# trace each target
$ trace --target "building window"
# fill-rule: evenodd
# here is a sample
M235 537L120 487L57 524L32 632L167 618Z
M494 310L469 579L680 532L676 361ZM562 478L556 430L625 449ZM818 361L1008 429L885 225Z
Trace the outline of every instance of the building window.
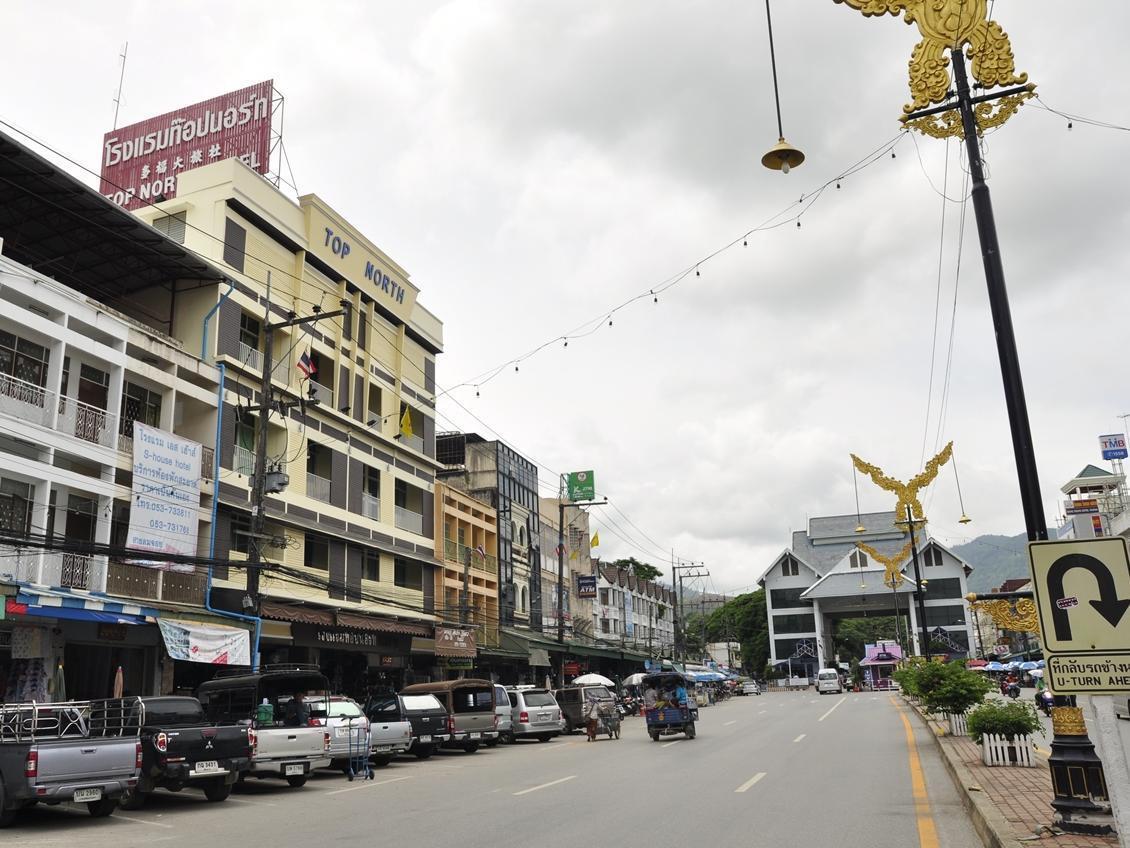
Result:
M380 556L379 552L371 549L365 549L363 553L362 566L362 578L367 581L376 582L380 581Z
M230 544L231 551L246 554L250 553L251 537L250 539L251 527L250 516L240 513L236 513L231 515Z
M11 333L0 331L0 375L8 376L40 388L45 387L47 380L50 351L45 347L18 337ZM7 386L7 380L0 384L0 392L13 397L13 390Z
M850 568L866 568L868 564L868 559L865 553L859 550L855 550L850 554L849 561Z
M938 567L943 565L943 561L941 551L935 547L931 547L926 549L923 553L925 561L925 566L930 567Z
M239 339L241 343L247 347L248 351L253 350L259 350L261 334L261 322L257 319L245 312L241 312L240 319L240 334Z
M375 383L369 383L367 406L369 418L368 426L374 426L383 427L382 412L382 395L381 390Z
M159 427L162 401L161 395L142 386L127 382L125 385L120 426L120 434L129 437L133 437L133 425L135 421L154 427Z
M396 556L394 567L394 584L398 587L422 592L422 565L418 562Z
M948 605L946 606L925 606L926 625L932 627L939 626L943 627L965 625L965 608L961 605Z
M801 595L805 590L805 588L798 588L794 589L775 589L770 591L770 599L771 605L774 609L803 607L810 606L812 602L806 601L801 599Z
M304 565L308 568L323 570L328 570L329 550L329 543L327 539L322 538L308 534L305 539L304 550Z
M25 536L30 534L32 506L34 498L34 485L17 480L3 479L0 483L0 528L11 534Z
M607 634L611 632L609 620L606 618L600 618L600 624L601 632Z
M165 235L171 240L181 244L185 243L186 223L186 210L169 215L165 215L154 218L152 225L157 231Z
M599 601L602 606L609 606L609 596L607 588L601 588L599 591Z
M223 254L223 260L228 264L240 272L244 271L244 263L246 244L246 229L230 219L226 219Z
M929 600L962 598L963 594L960 578L944 578L942 579L932 579L928 581L926 588L926 598Z
M782 564L782 576L786 577L793 576L798 576L799 572L799 563L791 557L786 557L785 561Z
M815 632L815 620L813 614L793 614L789 615L773 615L773 621L774 633L782 634L789 633L806 633Z

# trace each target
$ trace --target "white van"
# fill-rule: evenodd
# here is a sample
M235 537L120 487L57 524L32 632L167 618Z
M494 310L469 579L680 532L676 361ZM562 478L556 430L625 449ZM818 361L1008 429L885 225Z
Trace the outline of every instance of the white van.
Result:
M816 686L817 690L820 695L827 693L843 693L843 688L839 672L835 669L831 668L819 669Z

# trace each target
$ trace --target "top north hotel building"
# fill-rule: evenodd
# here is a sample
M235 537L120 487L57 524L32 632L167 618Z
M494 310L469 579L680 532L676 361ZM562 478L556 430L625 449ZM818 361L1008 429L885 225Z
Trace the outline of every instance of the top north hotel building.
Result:
M271 142L269 81L108 134L102 150L103 195L131 208L140 219L218 268L225 282L190 280L137 290L109 306L136 316L219 368L222 399L216 441L219 468L214 557L221 564L246 558L250 545L250 479L257 417L246 408L259 403L266 324L336 310L341 300L351 304L350 314L273 332L275 398L319 401L268 419L268 467L290 477L286 490L266 497L262 556L275 566L261 573L262 660L319 662L341 692L357 693L377 675L397 685L422 676L443 676L435 624L452 612L437 608L434 502L435 461L435 363L443 343L442 322L420 304L407 272L315 194L290 199L265 177ZM215 567L212 604L235 611L245 610L246 569L225 565ZM295 366L305 353L312 369L309 378Z

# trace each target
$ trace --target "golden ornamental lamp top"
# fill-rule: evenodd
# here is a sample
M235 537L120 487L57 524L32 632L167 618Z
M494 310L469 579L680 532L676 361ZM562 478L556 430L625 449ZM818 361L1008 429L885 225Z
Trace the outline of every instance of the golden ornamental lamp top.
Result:
M910 118L912 113L946 101L951 85L948 51L965 48L972 63L972 76L985 88L1008 85L1025 85L1029 79L1026 73L1017 74L1010 40L998 22L988 20L987 0L833 0L845 4L869 17L902 14L906 24L917 24L922 39L914 48L909 64L909 85L913 102L904 105L902 121L908 126L938 137L963 134L961 123L953 111L921 118ZM1028 90L1001 98L997 104L981 103L977 105L977 117L982 128L1000 125L1016 111L1023 100L1031 96L1035 86L1030 84Z

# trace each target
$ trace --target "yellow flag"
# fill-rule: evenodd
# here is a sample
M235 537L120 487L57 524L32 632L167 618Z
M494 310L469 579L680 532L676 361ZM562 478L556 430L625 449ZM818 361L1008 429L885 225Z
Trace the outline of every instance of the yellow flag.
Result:
M404 437L412 437L414 434L410 412L410 408L406 405L404 409L404 412L400 420L400 435Z
M600 545L599 536L599 531L592 536L590 544L590 548L595 548Z
M569 558L572 560L578 559L579 552L577 550L573 550L570 554Z

